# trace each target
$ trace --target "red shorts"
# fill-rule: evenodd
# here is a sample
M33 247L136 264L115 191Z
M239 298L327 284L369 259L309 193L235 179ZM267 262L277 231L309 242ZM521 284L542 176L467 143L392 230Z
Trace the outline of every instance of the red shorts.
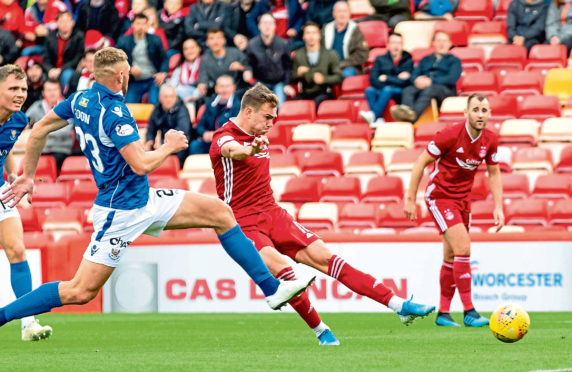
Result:
M294 260L297 252L320 238L314 233L307 229L297 222L282 208L278 206L267 211L237 219L239 224L246 237L253 241L255 246L258 251L267 246L273 247L283 254L288 256Z
M441 234L445 232L449 228L459 223L463 223L468 232L470 228L471 216L470 201L465 199L458 200L452 199L426 199L426 203L428 207L429 212Z

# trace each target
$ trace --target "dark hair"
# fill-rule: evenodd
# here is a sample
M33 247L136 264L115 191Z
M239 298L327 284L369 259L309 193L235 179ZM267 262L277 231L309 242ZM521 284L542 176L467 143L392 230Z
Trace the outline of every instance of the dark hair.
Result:
M203 48L201 44L194 38L189 37L189 38L184 39L180 45L179 51L181 54L181 63L185 62L184 61L184 55L183 53L184 45L188 40L192 40L199 48L200 50L200 54L201 56L203 52Z
M73 14L69 11L61 11L57 14L56 19L56 21L60 19L60 17L67 14L68 15L73 18Z
M18 65L12 64L8 64L1 67L0 68L0 82L4 82L10 75L14 75L17 79L22 80L27 79L27 76L23 69Z
M148 17L144 14L143 13L139 13L134 15L133 22L135 22L135 20L140 19L145 19L143 20L148 21Z
M270 16L276 23L276 20L273 14L269 12L265 13L264 13L259 16L257 20L257 23L259 23L263 16Z
M60 86L61 86L61 84L59 80L58 79L48 78L45 82L44 80L43 87L48 83L55 84L56 84Z
M255 86L247 90L243 96L241 102L241 106L240 110L243 111L247 107L251 107L257 112L263 104L268 103L273 107L277 107L279 102L275 94L268 88L261 83L257 83Z
M88 54L95 54L97 51L97 49L90 48L86 50L85 49L83 56L84 59Z
M391 30L388 34L388 40L389 38L389 37L393 36L397 36L401 38L403 38L402 34L392 31Z
M207 38L209 34L214 34L219 33L219 32L224 34L223 30L219 27L212 27L208 29L206 35L207 33Z
M468 97L467 104L467 109L469 109L471 101L474 99L475 99L480 102L481 102L488 99L486 95L477 93L473 93Z
M312 21L308 21L303 25L302 30L302 34L304 33L306 28L309 27L317 27L319 31L320 29L321 31L321 26L317 23Z

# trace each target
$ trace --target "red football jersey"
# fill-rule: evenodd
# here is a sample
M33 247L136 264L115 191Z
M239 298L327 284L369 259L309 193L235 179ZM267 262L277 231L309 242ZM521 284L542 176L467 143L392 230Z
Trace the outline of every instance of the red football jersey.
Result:
M476 139L472 139L467 128L467 123L452 126L437 133L432 141L427 145L427 150L430 155L437 158L434 164L434 170L430 175L430 179L426 193L426 199L462 199L468 197L472 187L476 171L484 159L488 165L498 164L497 155L498 138L493 132L485 128Z
M261 212L276 205L270 183L271 179L269 170L270 156L267 148L254 156L250 156L240 161L223 157L221 153L221 147L228 142L235 141L244 146L250 145L255 136L249 134L243 130L231 120L214 132L209 154L214 171L218 197L231 207L237 219L246 216Z

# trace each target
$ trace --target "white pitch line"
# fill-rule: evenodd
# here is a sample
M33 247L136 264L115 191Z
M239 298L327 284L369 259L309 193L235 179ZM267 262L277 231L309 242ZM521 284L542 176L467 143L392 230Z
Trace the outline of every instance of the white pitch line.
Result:
M568 368L555 369L539 370L535 370L529 372L568 372L572 371L572 367Z

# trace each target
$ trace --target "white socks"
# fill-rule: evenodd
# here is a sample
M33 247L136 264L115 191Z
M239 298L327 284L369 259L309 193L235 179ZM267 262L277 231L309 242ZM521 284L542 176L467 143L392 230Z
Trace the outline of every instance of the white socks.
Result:
M317 327L313 328L313 330L316 335L316 337L318 337L326 330L330 328L322 321L321 321L319 325Z
M28 325L29 324L35 319L34 316L30 316L22 318L21 319L21 329L24 330Z
M402 306L405 300L399 297L394 295L390 300L388 304L388 307L392 310L397 313L401 311L402 310Z

